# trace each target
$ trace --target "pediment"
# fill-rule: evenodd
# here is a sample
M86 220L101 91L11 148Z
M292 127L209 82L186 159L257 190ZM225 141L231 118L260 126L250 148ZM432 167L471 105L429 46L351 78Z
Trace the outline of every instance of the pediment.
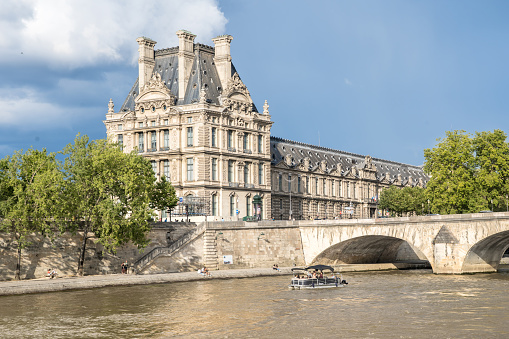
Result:
M246 102L250 102L248 98L243 94L239 93L234 93L229 96L228 97L228 98L233 100Z
M159 73L154 73L152 77L141 89L139 95L135 98L135 103L144 103L154 101L167 101L170 103L174 103L175 96L171 92L166 86L164 82L162 81Z

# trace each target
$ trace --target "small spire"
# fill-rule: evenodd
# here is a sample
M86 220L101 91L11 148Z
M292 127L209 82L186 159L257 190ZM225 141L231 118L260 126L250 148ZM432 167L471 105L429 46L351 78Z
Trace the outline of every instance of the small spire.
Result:
M112 99L110 97L110 100L108 104L108 112L109 114L113 114L114 112L114 104Z
M269 106L267 102L267 100L265 100L265 102L263 106L263 114L269 114L269 109L268 111Z

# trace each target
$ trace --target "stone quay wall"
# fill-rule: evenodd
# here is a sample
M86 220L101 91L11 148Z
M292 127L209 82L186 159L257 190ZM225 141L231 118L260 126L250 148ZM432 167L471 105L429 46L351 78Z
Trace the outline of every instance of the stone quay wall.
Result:
M21 279L31 279L44 277L49 269L56 269L59 276L76 276L80 251L83 238L83 232L74 235L67 233L52 239L35 234L30 236L30 245L22 250L21 265ZM94 238L88 239L84 266L84 275L94 275L120 273L121 263L126 261L130 264L154 248L169 246L167 244L196 225L184 223L153 223L153 229L148 233L149 245L140 251L137 247L129 243L117 249L115 254L108 253L101 244ZM17 260L17 249L15 240L10 234L0 233L0 280L14 280Z

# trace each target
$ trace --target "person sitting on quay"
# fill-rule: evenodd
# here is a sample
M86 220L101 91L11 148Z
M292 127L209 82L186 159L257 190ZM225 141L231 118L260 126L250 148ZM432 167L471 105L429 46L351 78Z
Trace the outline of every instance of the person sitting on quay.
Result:
M51 270L52 269L48 269L47 273L47 277L49 277L51 279L55 278L57 275L57 273L55 269Z
M202 270L202 272L203 272L205 276L210 277L211 275L207 268L204 266Z
M273 270L278 270L276 271L281 272L281 270L279 269L277 264L274 264L273 266Z

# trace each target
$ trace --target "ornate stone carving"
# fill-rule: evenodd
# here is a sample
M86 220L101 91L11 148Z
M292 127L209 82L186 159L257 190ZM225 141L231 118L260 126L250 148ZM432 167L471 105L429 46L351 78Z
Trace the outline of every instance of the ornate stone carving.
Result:
M263 106L263 114L269 114L269 109L268 111L269 106L267 100L265 100L265 102Z
M207 97L206 91L203 85L200 90L200 97L199 102L200 104L204 104L207 103L207 99L206 95Z
M224 89L223 93L223 97L229 97L231 94L236 93L240 93L245 95L249 97L250 96L249 92L244 84L240 78L237 72L235 72L235 74L229 79L227 87Z
M287 166L291 166L292 164L292 156L290 154L286 154L288 155L285 155L284 159L285 163Z
M112 98L110 98L110 100L108 104L108 114L113 114L114 112L114 104Z

